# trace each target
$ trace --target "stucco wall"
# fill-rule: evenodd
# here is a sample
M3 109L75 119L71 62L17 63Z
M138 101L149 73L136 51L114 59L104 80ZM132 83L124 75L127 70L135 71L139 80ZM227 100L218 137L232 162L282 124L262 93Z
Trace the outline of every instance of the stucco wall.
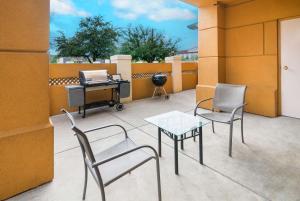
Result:
M228 6L225 10L225 24L226 28L225 35L226 71L226 82L231 83L244 83L248 86L247 99L248 104L247 109L248 111L268 116L275 116L279 114L278 110L279 106L278 102L279 98L279 83L278 44L278 19L300 15L300 1L290 0L283 1L275 0L266 0L260 1L256 0L239 5Z
M53 129L49 121L48 64L49 22L49 0L42 1L32 0L21 1L17 0L11 0L7 1L1 1L0 12L0 85L1 89L0 98L1 103L0 108L1 113L0 120L0 200L7 198L52 180L54 171L53 136Z
M182 90L184 90L195 89L198 81L198 63L188 62L184 62L186 63L182 63Z
M278 28L278 21L285 18L300 16L300 1L296 0L288 0L284 1L278 0L254 0L239 4L225 5L224 12L217 16L224 19L224 26L220 26L224 33L224 38L219 38L219 43L224 44L224 54L225 64L219 64L218 67L225 65L225 69L224 74L226 83L241 84L246 84L248 87L246 98L247 104L247 111L253 113L273 117L280 114L280 100L279 79L280 75L279 69ZM210 75L210 80L219 80L220 75ZM199 76L199 82L204 79L209 79ZM215 15L214 11L208 14ZM197 94L199 94L201 89L199 88Z
M136 64L132 64L132 92L133 100L136 100L145 98L153 96L154 86L151 79L151 78L154 73L160 72L164 73L168 75L168 79L166 84L164 86L168 94L173 92L172 87L172 78L171 74L172 70L172 64L168 64L164 63L160 64L137 63Z

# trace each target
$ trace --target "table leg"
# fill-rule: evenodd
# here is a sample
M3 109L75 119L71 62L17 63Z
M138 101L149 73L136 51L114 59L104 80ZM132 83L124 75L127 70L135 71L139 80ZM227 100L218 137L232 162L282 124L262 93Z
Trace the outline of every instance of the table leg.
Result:
M194 143L196 140L196 130L193 130L192 132Z
M181 150L184 150L184 139L183 141L184 137L182 134L181 139Z
M174 139L174 147L175 161L175 174L178 175L178 138L175 134Z
M200 127L199 130L199 156L200 164L203 165L203 143L202 140L203 142L202 133L202 127Z
M159 157L161 157L161 128L158 128L158 149Z

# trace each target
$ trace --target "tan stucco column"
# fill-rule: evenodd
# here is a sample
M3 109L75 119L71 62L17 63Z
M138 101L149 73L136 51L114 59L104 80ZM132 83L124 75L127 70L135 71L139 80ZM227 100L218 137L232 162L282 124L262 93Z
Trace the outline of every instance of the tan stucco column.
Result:
M132 56L130 55L115 55L110 57L111 63L113 63L117 65L117 73L121 75L124 80L128 80L131 84L130 85L131 87L130 92L130 96L127 98L123 98L122 97L121 102L128 102L132 101L132 68L131 64L132 60Z
M40 1L32 0L21 1L17 0L11 0L7 1L1 1L0 12L0 103L0 200L2 200L52 180L54 171L54 153L53 128L49 120L49 88L48 84L49 70L49 59L48 55L49 39L49 0Z
M224 9L222 5L214 5L216 6L204 7L199 8L199 30L198 37L199 45L198 43L199 53L198 78L197 93L197 101L201 100L206 98L213 97L215 85L219 82L225 82L225 69L224 36ZM207 107L208 105L204 106Z
M179 56L173 56L171 57L166 57L165 60L166 63L171 63L172 65L172 80L173 92L176 93L182 91L182 64L181 57Z

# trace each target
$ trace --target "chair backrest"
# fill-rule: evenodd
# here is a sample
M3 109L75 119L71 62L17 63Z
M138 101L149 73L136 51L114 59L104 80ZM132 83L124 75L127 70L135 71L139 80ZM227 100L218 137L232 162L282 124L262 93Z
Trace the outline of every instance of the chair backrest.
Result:
M89 142L87 137L84 132L77 128L75 124L74 118L73 117L67 110L63 109L61 111L65 113L70 122L72 126L72 130L74 131L77 138L81 147L84 157L87 156L91 163L95 162L95 158Z
M219 83L216 87L215 94L213 102L213 107L215 110L219 110L225 112L232 112L234 108L235 108L245 103L245 99L246 87L245 85L241 85L223 84ZM242 110L241 110L237 112L242 114L243 110Z

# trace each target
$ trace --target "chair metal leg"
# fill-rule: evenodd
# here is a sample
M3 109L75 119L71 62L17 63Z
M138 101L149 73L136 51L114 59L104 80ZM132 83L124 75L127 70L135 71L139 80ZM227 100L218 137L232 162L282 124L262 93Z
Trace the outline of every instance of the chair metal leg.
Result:
M160 172L159 158L160 157L156 156L156 164L157 178L158 192L158 200L161 201L162 201L161 188Z
M86 164L84 165L85 167L85 178L84 183L83 196L82 200L85 200L86 194L87 185L88 177L88 172Z
M244 142L244 138L243 129L244 131L243 124L243 117L241 120L241 131L242 143L246 143Z
M233 122L230 123L230 127L229 142L229 156L232 157L232 143L233 129Z
M162 154L161 153L161 131L162 133L161 128L158 128L158 154L160 158Z
M215 133L214 122L213 120L212 122L212 129L213 133Z
M101 187L100 185L100 189L102 201L106 201L105 192L104 187Z

